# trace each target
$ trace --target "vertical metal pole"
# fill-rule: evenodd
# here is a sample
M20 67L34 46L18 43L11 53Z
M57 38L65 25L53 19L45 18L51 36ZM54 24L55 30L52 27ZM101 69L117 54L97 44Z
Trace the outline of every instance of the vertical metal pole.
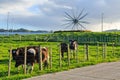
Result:
M103 16L104 14L102 12L101 17L101 32L103 32Z
M9 37L9 29L8 31L9 23L9 16L10 12L8 12L7 15L7 34Z

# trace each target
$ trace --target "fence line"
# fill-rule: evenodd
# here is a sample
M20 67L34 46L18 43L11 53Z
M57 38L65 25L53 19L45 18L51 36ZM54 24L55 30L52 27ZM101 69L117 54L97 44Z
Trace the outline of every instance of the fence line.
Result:
M79 51L79 47L75 54L76 59L75 60L76 63L82 62L79 60L84 60L80 58L81 55L84 54L84 58L85 62L86 60L89 61L91 60L91 57L90 57L92 53L90 53L90 49L92 52L92 48L90 48L89 43L85 43L83 47L83 50L81 47L81 51L85 51L82 53L77 51ZM108 47L107 43L101 43L97 42L97 45L96 43L94 51L96 51L95 57L97 61L98 60L100 55L102 56L102 59L106 59L107 57L107 51L108 53L107 48ZM64 59L62 58L61 53L61 49L60 45L58 50L59 56L59 61L58 59L59 63L59 67L61 70L64 65L62 61L66 59ZM41 53L42 49L41 51L41 46L39 46L39 70L43 70L42 63L42 51ZM70 68L70 66L72 62L71 62L73 58L69 57L71 56L69 48L69 44L68 46L67 61L66 65L67 63L68 66L66 67ZM26 74L26 68L27 54L27 47L25 47L24 62L24 74ZM8 71L8 76L10 76L11 62L11 60L12 48L10 48L9 60ZM49 68L52 69L52 64L53 62L52 59L53 61L52 57L53 59L52 54L52 49L50 46L49 50L50 48L49 52L50 58L49 57L50 63L50 64ZM114 52L115 54L115 48L113 47L115 47L115 43L112 43L111 48L112 46L112 54ZM114 53L114 57L115 55ZM82 54L79 54L80 53Z

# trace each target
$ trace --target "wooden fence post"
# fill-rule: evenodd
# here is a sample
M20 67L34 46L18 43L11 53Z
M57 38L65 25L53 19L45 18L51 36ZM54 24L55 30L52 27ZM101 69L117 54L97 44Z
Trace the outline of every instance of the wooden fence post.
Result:
M39 46L38 57L39 69L40 71L40 44Z
M105 56L104 53L105 55L104 51L105 53L104 48L104 42L102 45L102 57L104 60Z
M26 68L27 56L27 47L25 47L24 58L24 74L26 74Z
M105 58L107 58L107 43L105 43Z
M59 44L59 53L60 51L59 58L59 64L60 68L62 68L62 64L61 57L61 46Z
M70 54L69 43L68 45L68 54L67 52L68 56L67 54L68 58L68 68L70 65Z
M98 61L99 51L99 42L97 42L97 57L96 55L97 59Z
M39 62L38 60L39 64L39 70L43 70L42 63L42 48L43 47L39 46Z
M104 60L106 57L106 43L103 43L102 50L102 56Z
M115 43L112 43L112 53L114 57L115 55Z
M52 48L50 46L50 69L52 69Z
M77 64L79 62L78 55L78 48L76 51L76 58Z
M42 63L42 46L40 49L40 69L43 70Z
M86 60L89 60L89 53L88 44L86 44Z
M11 64L11 58L12 50L12 46L10 49L9 55L9 59L8 70L8 76L10 76Z
M42 67L42 48L43 47L39 46L39 70L40 70L44 69Z

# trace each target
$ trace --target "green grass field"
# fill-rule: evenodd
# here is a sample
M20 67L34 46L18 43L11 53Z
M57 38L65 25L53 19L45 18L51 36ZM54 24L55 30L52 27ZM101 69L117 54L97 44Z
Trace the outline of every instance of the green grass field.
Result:
M42 39L46 38L44 36L48 36L49 38L49 35L41 35L43 36L38 35L38 40L36 41L35 37L36 35L32 35L31 37L27 38L26 39L24 35L24 40L19 40L19 36L18 38L15 38L15 37L20 35L14 35L16 36L12 36L6 37L0 36L1 37L0 42L1 40L0 47L0 79L3 80L18 80L30 77L44 74L67 70L75 68L82 67L86 66L93 65L104 62L108 62L119 61L120 59L120 46L118 45L116 45L113 47L110 42L107 43L106 54L105 58L103 58L102 45L102 41L99 45L99 47L97 47L97 44L90 44L89 47L89 60L86 60L85 50L84 47L84 43L80 44L79 43L78 51L77 53L78 57L77 59L71 58L70 61L70 65L68 68L68 62L67 55L65 52L65 57L66 58L62 59L62 66L60 69L59 62L59 47L60 41L58 42L53 42L55 41L50 42L46 42ZM52 69L47 69L40 71L39 68L38 64L35 64L33 72L30 74L26 74L25 76L22 67L20 67L20 71L18 73L17 68L14 67L15 61L12 60L11 65L11 74L8 78L8 68L9 58L9 54L8 50L12 47L13 48L29 46L30 45L34 45L39 46L39 45L48 47L49 49L51 46L52 50ZM64 33L63 37L65 35ZM52 38L51 39L52 41Z

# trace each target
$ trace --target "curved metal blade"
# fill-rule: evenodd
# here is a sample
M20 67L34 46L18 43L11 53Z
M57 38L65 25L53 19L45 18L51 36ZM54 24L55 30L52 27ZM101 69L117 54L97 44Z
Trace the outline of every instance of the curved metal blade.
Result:
M87 16L89 14L87 13L85 14L81 17L78 19L80 20Z
M66 12L65 13L66 15L72 19L75 19L73 17Z

